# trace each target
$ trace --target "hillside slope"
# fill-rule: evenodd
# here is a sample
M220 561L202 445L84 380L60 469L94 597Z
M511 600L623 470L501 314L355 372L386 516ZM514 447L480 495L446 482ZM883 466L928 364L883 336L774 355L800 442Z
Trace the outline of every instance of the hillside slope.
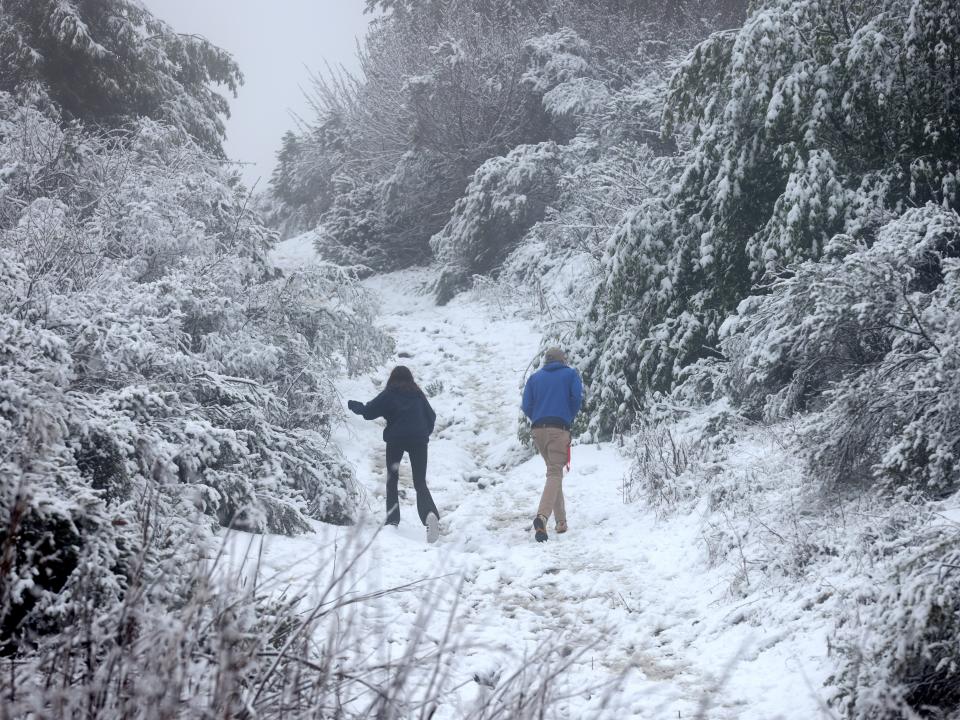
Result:
M830 662L826 657L826 619L822 613L801 611L802 593L783 599L766 590L746 597L732 593L728 566L712 563L698 513L659 520L652 509L624 502L624 479L630 463L623 450L610 444L574 445L572 468L565 481L570 531L538 546L528 528L542 487L543 464L516 440L520 388L541 340L535 324L466 294L439 308L424 291L429 279L416 270L368 279L367 286L382 297L382 325L396 337L398 355L382 371L340 383L342 398L368 400L377 392L393 363L407 364L430 394L439 418L431 444L428 480L442 515L440 543L428 546L417 518L407 461L401 467L401 526L382 530L384 470L381 424L352 416L337 437L367 494L361 522L353 529L316 524L316 533L296 538L264 537L261 562L265 577L295 593L345 564L361 544L370 543L347 584L356 595L403 587L348 614L359 643L349 651L384 665L407 652L410 637L419 637L419 651L447 646L444 673L450 691L435 717L462 718L480 693L489 693L523 667L533 688L541 667L570 665L553 685L560 717L612 717L626 713L642 717L694 717L705 707L710 718L808 718L820 716ZM743 463L766 462L782 473L785 460L773 442L755 438L743 446ZM413 706L426 678L415 673L404 681ZM280 251L296 258L295 239Z

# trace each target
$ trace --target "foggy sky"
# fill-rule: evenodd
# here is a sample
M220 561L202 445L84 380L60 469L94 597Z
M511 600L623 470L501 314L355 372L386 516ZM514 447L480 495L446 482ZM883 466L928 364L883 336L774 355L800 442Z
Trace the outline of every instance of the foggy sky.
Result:
M249 186L259 178L258 191L266 188L283 132L296 126L289 112L294 111L309 119L310 113L299 89L309 84L308 70L323 70L325 60L332 65L342 64L351 69L356 69L355 53L356 39L363 36L371 16L362 14L364 0L196 0L144 0L149 9L179 32L200 34L233 54L246 78L237 99L230 98L232 116L227 122L226 150L231 159L254 163L240 167Z

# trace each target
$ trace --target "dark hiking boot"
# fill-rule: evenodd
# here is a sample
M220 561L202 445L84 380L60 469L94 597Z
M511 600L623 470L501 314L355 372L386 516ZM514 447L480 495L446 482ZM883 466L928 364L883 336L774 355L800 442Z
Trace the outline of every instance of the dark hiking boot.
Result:
M437 516L432 512L427 514L426 523L426 538L428 543L435 543L439 537L439 521Z
M542 515L538 514L533 522L533 527L535 531L535 538L537 542L544 542L548 540L548 535L546 529L546 525L547 519Z

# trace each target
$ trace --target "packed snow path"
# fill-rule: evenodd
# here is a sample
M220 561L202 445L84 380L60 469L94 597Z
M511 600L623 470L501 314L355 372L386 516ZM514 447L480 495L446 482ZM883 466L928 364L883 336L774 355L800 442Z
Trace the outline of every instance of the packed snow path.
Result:
M773 628L727 595L728 573L708 569L695 517L658 520L642 506L623 504L621 482L629 462L611 445L574 445L572 469L564 481L570 531L558 537L549 523L550 541L537 545L529 528L543 484L544 463L516 440L521 386L540 345L529 320L497 317L467 295L439 308L423 290L424 274L406 271L366 282L382 298L382 324L396 339L396 355L379 371L341 383L342 399L370 400L381 388L392 365L406 363L429 394L439 419L429 450L428 482L442 516L440 542L429 546L418 518L407 458L401 466L401 525L380 529L385 514L382 424L351 416L336 436L366 493L362 516L356 529L317 525L316 535L266 540L261 565L296 588L328 573L335 553L376 536L358 571L354 588L362 593L438 579L379 600L361 614L369 652L400 657L425 605L435 607L426 627L426 640L439 643L451 612L456 613L456 651L447 670L461 687L434 717L457 718L485 686L473 681L474 676L491 684L552 647L577 658L556 689L574 695L560 705L568 717L719 718L811 718L823 716L823 630L803 627L799 607L795 624ZM612 703L602 710L604 691L580 695L580 687L616 682Z

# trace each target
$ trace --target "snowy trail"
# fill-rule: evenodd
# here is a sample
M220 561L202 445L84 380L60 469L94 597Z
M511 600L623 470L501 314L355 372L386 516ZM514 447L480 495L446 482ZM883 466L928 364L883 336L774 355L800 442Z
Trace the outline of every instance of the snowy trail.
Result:
M428 546L418 519L407 459L401 466L401 526L382 530L365 557L358 589L383 589L440 577L421 589L386 598L364 621L373 647L399 656L425 602L437 605L426 636L438 639L456 601L458 639L464 646L449 669L455 680L466 684L456 697L466 704L483 689L470 679L512 669L550 644L586 651L561 683L562 692L618 680L613 704L600 710L602 693L566 700L564 716L577 717L693 718L708 698L708 718L822 718L818 694L827 668L820 666L825 630L796 623L774 628L726 595L728 580L722 571L708 569L695 517L658 520L642 507L622 503L620 483L629 463L612 445L574 445L572 470L563 482L571 531L558 537L550 524L550 542L536 544L529 529L543 483L544 464L516 441L520 388L540 340L527 320L492 318L482 305L462 296L441 309L418 290L424 275L408 272L369 280L366 284L383 298L383 325L397 340L397 356L379 371L341 383L343 399L369 400L377 393L393 364L408 364L422 387L430 388L439 423L430 445L428 480L441 514L441 541ZM317 534L298 538L268 538L262 563L295 586L311 581L350 532L369 538L377 532L385 512L382 425L351 416L337 437L367 494L363 518L354 530L317 525ZM453 701L435 717L459 718L463 708Z

